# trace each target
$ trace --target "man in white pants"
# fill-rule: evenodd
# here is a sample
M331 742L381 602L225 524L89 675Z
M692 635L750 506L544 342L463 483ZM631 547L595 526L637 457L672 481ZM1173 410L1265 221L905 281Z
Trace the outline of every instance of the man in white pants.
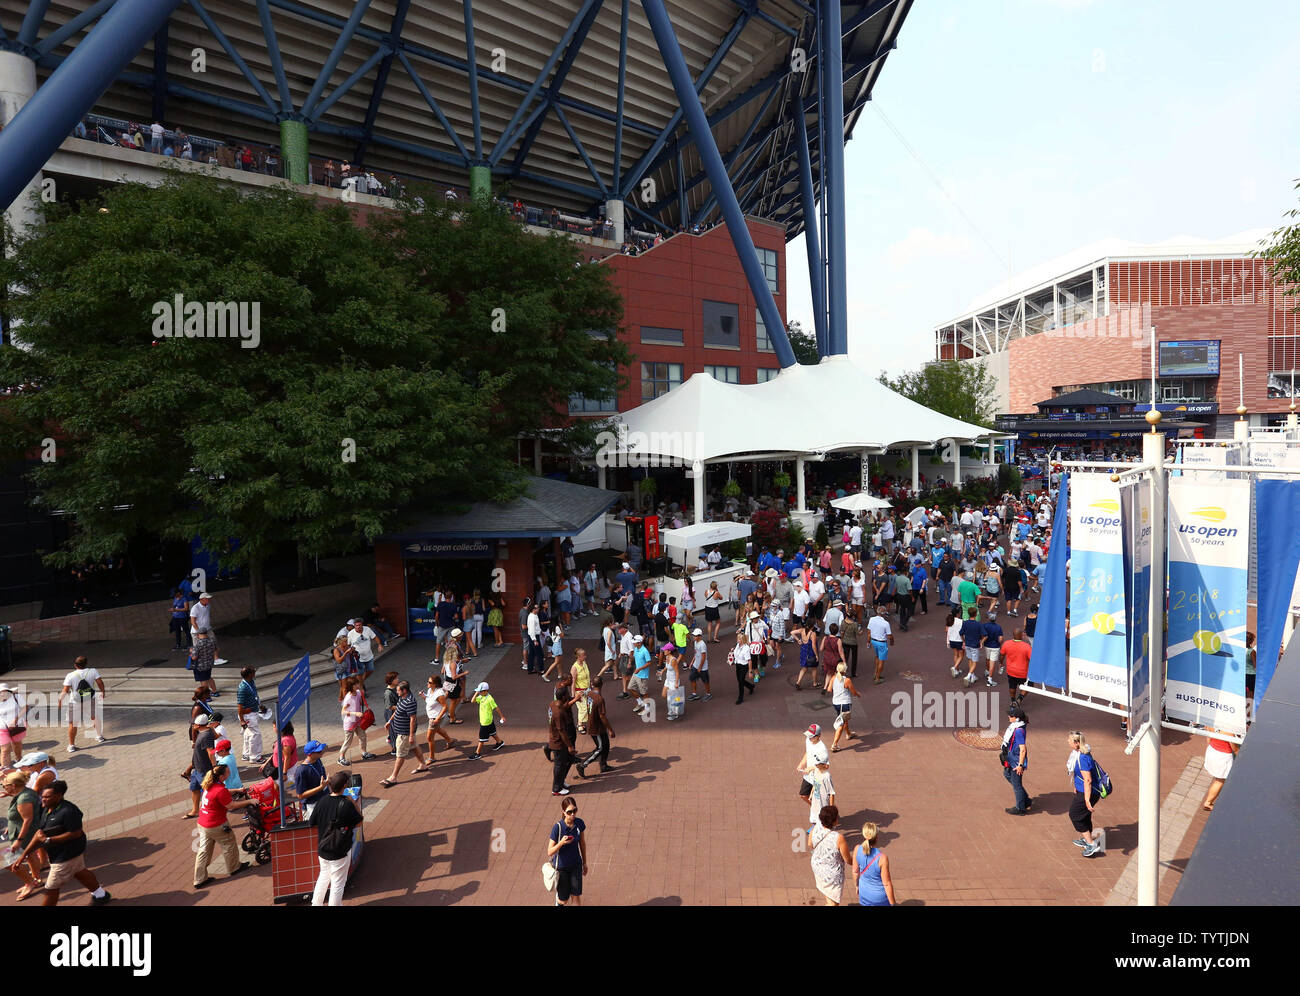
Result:
M309 819L310 825L317 828L320 873L313 893L312 906L325 906L328 893L328 906L341 906L351 860L354 828L363 822L363 817L351 800L342 794L350 781L348 772L336 771L328 778L329 796L316 805Z
M236 692L236 703L239 720L243 730L242 749L242 759L250 763L261 764L263 743L260 728L260 700L253 680L256 672L253 667L246 667L241 670L241 681Z
M68 696L68 750L70 754L78 749L75 745L77 728L84 725L93 726L96 743L104 743L102 708L105 691L104 683L98 671L89 665L86 656L79 656L75 659L73 669L65 677L58 701L57 708L62 711L64 699Z

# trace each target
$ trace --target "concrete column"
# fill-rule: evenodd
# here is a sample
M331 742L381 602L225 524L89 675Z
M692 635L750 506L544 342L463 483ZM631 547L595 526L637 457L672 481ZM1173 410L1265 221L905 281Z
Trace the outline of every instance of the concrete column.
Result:
M694 524L704 523L705 493L705 466L703 462L698 460L693 463L693 482Z
M805 502L805 478L804 469L805 463L804 458L801 456L796 459L796 476L797 511L806 511Z
M36 65L33 60L22 54L10 51L0 51L0 125L7 126L37 90ZM39 171L28 185L5 211L5 219L12 227L16 235L21 235L38 221L37 197L41 188L43 177Z
M598 481L597 486L602 490L607 490L607 467L598 464L597 470L598 474Z
M953 481L954 487L960 487L961 473L961 461L960 444L955 440L951 440L954 450Z
M469 186L471 198L491 198L491 172L490 167L482 165L470 166L469 173Z
M310 184L310 176L308 130L305 122L291 119L281 119L280 124L281 148L285 178L294 183Z
M911 489L914 496L919 491L919 449L916 445L911 448Z
M605 202L605 215L613 227L612 241L622 243L625 238L625 227L624 202L619 199L612 199Z

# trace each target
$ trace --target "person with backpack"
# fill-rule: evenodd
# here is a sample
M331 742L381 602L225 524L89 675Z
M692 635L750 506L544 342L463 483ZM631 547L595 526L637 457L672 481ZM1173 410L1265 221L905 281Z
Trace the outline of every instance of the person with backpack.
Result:
M56 708L62 711L64 698L68 696L68 752L73 754L77 749L75 741L78 727L84 724L93 725L96 743L104 743L102 708L103 699L106 693L103 680L98 671L89 665L86 657L82 655L75 659L73 669L65 677Z
M1019 705L1012 701L1007 710L1009 724L1002 738L1000 754L1004 777L1012 787L1015 799L1015 806L1005 810L1008 815L1024 815L1033 803L1023 785L1023 777L1027 767L1027 717Z
M1082 848L1084 857L1092 858L1103 852L1094 837L1093 816L1096 804L1111 792L1111 780L1091 754L1091 749L1082 731L1071 731L1067 737L1071 752L1067 762L1067 771L1071 778L1075 794L1069 812L1073 828L1082 835L1072 842Z
M325 906L327 897L329 906L341 906L350 866L355 828L363 822L363 816L353 802L343 794L351 777L346 772L336 771L328 777L328 796L317 804L309 819L309 824L318 830L318 858L320 873L313 892L312 906Z
M996 609L1001 593L1001 569L994 563L985 562L985 569L982 573L979 584L980 590L977 601L978 607L985 612Z

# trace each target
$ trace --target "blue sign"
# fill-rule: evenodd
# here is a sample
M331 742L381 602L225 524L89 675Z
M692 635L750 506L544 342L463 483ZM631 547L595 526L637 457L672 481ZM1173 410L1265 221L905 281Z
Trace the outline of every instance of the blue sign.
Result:
M278 687L278 700L277 704L278 722L281 726L290 720L297 711L307 700L311 691L310 655L305 653L280 683Z
M495 556L492 542L485 539L471 539L467 540L424 540L405 542L400 547L403 558L408 559L489 559Z
M436 620L435 614L423 608L413 608L408 608L408 639L423 639L432 640L436 638L435 632Z

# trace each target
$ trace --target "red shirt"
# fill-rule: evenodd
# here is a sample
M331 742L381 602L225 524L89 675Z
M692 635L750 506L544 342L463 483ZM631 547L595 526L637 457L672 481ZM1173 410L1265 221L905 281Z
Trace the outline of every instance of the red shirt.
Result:
M1031 646L1026 642L1013 639L1002 644L1001 655L1005 664L1007 676L1023 680L1027 678L1028 668L1031 655Z
M222 784L214 783L212 787L204 792L197 820L199 826L207 828L215 828L224 825L227 819L227 810L232 801L231 793Z
M1227 753L1232 753L1233 749L1233 743L1213 738L1209 738L1209 743L1211 747L1217 751Z

